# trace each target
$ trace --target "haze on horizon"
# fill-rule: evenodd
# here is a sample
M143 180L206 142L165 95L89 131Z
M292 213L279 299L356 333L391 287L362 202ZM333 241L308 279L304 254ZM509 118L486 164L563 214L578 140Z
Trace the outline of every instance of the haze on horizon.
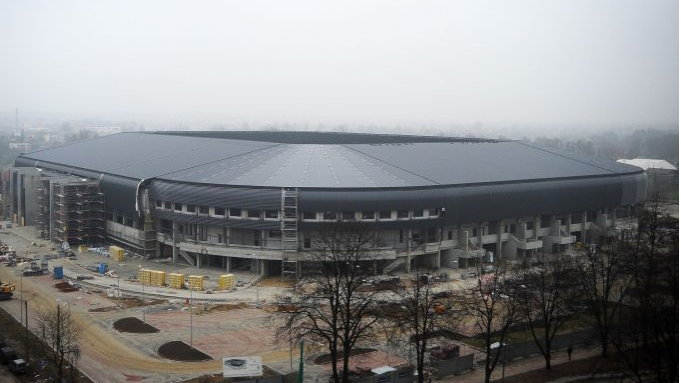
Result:
M678 1L669 0L449 1L348 1L344 2L292 1L36 1L0 2L0 85L0 117L13 118L15 110L81 115L155 116L169 121L178 115L221 121L327 124L447 124L468 123L605 126L647 124L668 124L678 126L679 100L679 64Z

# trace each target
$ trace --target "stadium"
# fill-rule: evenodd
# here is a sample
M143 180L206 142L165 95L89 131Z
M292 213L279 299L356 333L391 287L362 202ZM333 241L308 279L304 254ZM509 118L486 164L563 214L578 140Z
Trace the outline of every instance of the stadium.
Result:
M115 134L20 155L7 176L5 195L10 195L5 210L19 225L33 225L42 237L75 245L116 244L138 255L184 261L194 266L252 270L265 275L295 276L300 273L302 261L320 230L338 222L363 222L374 232L382 246L373 253L378 272L407 271L416 266L460 268L483 256L521 259L540 251L561 253L577 243L586 243L617 226L617 221L628 214L629 207L645 199L646 176L642 169L625 164L576 156L512 140L345 133L254 131L250 132L136 132Z

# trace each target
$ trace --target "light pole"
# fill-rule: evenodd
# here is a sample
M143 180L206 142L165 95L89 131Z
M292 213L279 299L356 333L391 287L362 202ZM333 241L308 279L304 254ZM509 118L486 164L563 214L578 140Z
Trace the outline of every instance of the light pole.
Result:
M193 346L193 286L190 286L190 303L189 307L190 311L190 346L194 347Z
M142 281L143 293L142 301L143 309L143 322L146 323L146 313L145 296L145 286L144 281Z
M304 367L304 341L307 340L318 345L323 346L325 344L303 337L300 340L300 354L299 369L297 382L299 383L303 383Z

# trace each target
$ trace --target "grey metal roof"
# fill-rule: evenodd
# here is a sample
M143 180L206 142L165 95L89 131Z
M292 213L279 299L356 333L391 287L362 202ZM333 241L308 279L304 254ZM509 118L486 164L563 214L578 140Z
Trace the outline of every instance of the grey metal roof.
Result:
M346 134L334 137L335 144L275 142L280 141L323 142L324 133L314 133L314 137L306 139L304 131L294 135L272 136L273 142L267 142L267 132L260 132L257 141L240 139L206 137L178 134L121 133L53 148L29 152L21 156L22 163L32 162L49 163L137 179L157 179L201 184L267 187L293 187L326 189L349 188L369 189L380 188L428 187L446 185L459 185L614 175L641 172L638 168L618 163L577 157L515 141L506 141L438 138L433 142L417 137L411 142L403 136L359 135ZM360 136L369 137L370 144L355 144Z

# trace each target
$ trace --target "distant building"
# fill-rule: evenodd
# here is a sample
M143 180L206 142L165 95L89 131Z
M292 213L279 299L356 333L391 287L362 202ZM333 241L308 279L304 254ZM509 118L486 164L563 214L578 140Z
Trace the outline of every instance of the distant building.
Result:
M118 245L146 257L172 257L173 261L183 259L197 267L246 268L268 275L298 276L319 230L339 222L365 222L383 245L371 255L379 272L416 267L464 267L483 256L524 260L538 251L561 252L576 242L586 242L617 226L618 218L627 214L627 208L645 199L646 175L640 168L624 164L572 156L519 141L444 137L304 132L153 132L145 133L121 133L19 155L10 177L10 215L19 223L38 226L51 239L77 243L99 240Z
M9 149L12 150L23 152L27 152L31 150L32 146L30 143L24 142L10 142L9 145Z

